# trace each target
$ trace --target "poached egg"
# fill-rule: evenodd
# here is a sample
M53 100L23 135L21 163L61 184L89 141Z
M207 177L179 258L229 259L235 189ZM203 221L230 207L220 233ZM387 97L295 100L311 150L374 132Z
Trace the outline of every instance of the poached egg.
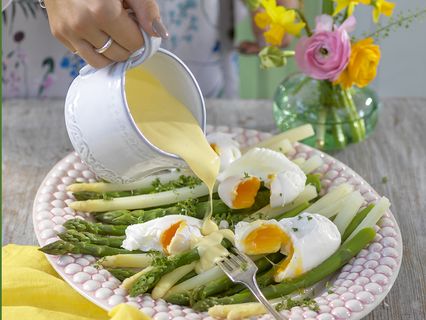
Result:
M219 155L221 164L220 167L220 171L225 170L232 162L241 157L240 146L238 142L233 139L233 135L219 132L215 132L207 135L206 137L211 146L215 152Z
M273 220L259 220L251 223L245 222L239 222L235 228L235 243L237 248L248 255L267 254L280 251L287 257L277 266L274 277L276 282L280 282L285 279L298 276L312 269L317 266L334 253L340 245L341 241L340 233L334 223L327 218L318 214L303 213L295 217L283 219L279 221Z
M127 227L125 232L126 237L123 242L122 247L128 250L137 250L148 251L152 250L162 252L167 255L174 255L189 250L198 242L202 235L200 230L202 226L202 221L192 217L181 215L170 215L148 221L144 223L131 225Z
M218 193L220 197L230 208L237 209L250 208L253 204L257 193L262 182L271 191L270 202L271 207L277 207L282 206L294 200L304 189L306 180L306 176L303 171L283 154L266 148L253 148L238 159L232 162L217 178L219 182Z

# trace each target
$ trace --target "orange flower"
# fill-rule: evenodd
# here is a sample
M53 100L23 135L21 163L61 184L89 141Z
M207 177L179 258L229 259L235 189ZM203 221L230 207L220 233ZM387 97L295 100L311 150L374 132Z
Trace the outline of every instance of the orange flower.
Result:
M337 84L341 84L344 88L348 88L355 84L359 87L363 87L367 85L376 77L377 69L381 55L380 49L378 45L373 44L374 40L371 38L366 38L352 45L350 59L347 68L343 71L339 77L334 83Z

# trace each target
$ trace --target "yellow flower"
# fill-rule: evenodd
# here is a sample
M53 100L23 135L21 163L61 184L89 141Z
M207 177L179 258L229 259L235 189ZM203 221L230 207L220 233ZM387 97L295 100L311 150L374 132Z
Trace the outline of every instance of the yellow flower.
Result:
M374 7L373 12L373 19L376 24L379 19L380 14L388 16L392 15L395 4L384 0L332 0L337 3L333 15L336 15L343 10L348 9L348 16L352 15L355 7L360 3L366 5L370 5Z
M344 88L348 88L355 84L359 87L363 87L367 85L376 77L377 69L381 55L379 46L374 44L372 38L366 38L352 45L350 59L347 67L335 82L335 84L341 84Z
M255 24L262 29L267 29L264 33L265 41L272 45L280 46L285 35L287 33L297 36L305 25L303 22L295 22L296 18L296 12L293 10L288 10L282 6L277 6L276 0L262 0L261 5L265 10L265 11L257 13L254 18Z
M334 15L338 14L338 13L347 8L348 8L348 16L351 16L353 13L355 7L360 3L367 5L371 4L371 0L334 0L337 4L335 10L333 14Z
M374 6L373 13L373 20L376 24L379 20L380 14L382 14L386 16L390 16L393 14L393 10L395 6L395 3L392 3L385 0L373 0L372 2L373 8Z

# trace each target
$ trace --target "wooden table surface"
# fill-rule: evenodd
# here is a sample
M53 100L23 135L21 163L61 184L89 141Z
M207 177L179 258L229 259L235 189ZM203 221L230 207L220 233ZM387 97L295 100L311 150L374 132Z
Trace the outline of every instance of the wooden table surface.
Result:
M404 244L404 255L400 274L394 286L387 297L366 319L371 320L426 319L426 99L413 99L393 98L384 101L378 126L375 132L367 141L346 149L333 155L352 168L368 181L379 193L388 197L392 203L392 210L399 224ZM32 202L40 183L52 166L72 150L65 130L63 112L63 100L15 100L3 102L3 200L2 204L3 216L3 244L12 243L32 245L37 244L32 225ZM208 123L215 125L236 126L272 132L274 127L270 101L230 101L212 100L207 102ZM383 182L383 177L387 177L387 183Z

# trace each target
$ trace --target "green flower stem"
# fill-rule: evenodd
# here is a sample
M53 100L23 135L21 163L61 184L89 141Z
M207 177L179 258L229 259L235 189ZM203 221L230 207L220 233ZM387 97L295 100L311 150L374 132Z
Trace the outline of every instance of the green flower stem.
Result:
M326 108L321 107L321 108L318 115L318 122L316 132L316 144L319 149L323 149L325 145L325 139L326 125L325 125L327 117L327 112Z
M298 94L301 89L303 88L306 83L312 80L312 78L308 77L304 77L302 81L300 81L296 88L292 91L292 93L294 96Z
M346 145L346 139L341 123L342 122L340 117L337 112L336 108L332 108L332 114L335 124L332 129L333 135L335 139L336 147L340 149L345 147Z
M323 0L322 3L322 12L323 14L327 14L331 16L332 15L334 11L334 7L333 2L332 0Z
M328 111L333 108L334 104L333 93L333 87L331 82L325 80L318 82L320 94L319 100L320 104L320 108L318 114L316 134L316 145L319 149L323 149L325 146L325 137L327 129L327 119Z
M352 95L350 92L350 89L343 89L342 87L341 93L343 98L344 106L348 112L350 123L349 122L351 129L353 142L359 142L365 139L366 132L365 127L364 119L359 118L359 115L355 104L353 100Z
M310 28L306 18L302 11L298 9L293 9L298 15L300 19L305 25L305 28L304 26L307 36L309 36L309 38L312 34L312 32Z

